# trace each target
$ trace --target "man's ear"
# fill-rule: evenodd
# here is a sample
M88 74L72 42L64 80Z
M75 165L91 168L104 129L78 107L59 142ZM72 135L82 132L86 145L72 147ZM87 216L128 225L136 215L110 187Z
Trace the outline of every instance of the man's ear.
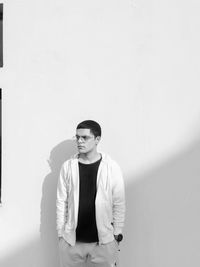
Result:
M98 136L96 138L96 144L98 144L100 142L101 138L102 137Z

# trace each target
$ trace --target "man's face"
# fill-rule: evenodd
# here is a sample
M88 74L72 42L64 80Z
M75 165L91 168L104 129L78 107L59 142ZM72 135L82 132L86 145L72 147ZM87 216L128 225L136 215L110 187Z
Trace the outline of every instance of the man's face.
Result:
M91 133L90 129L77 129L76 132L77 147L79 152L82 153L87 153L95 149L96 149L96 145L97 145L100 139L100 137L96 137Z

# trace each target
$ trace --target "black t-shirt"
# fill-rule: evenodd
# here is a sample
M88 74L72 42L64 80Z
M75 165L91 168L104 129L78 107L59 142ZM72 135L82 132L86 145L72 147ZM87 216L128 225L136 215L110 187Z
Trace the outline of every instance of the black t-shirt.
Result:
M94 242L98 242L98 235L96 223L95 205L96 193L96 188L97 174L99 166L101 159L99 159L99 160L93 163L89 164L79 163L79 178L80 180L79 199L78 224L76 230L76 240L80 242L84 242L89 243Z

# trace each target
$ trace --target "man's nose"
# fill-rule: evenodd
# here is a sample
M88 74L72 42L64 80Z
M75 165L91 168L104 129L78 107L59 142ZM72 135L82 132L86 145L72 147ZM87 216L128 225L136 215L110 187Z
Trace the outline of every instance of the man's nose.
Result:
M83 141L81 137L78 137L77 140L78 144L79 143Z

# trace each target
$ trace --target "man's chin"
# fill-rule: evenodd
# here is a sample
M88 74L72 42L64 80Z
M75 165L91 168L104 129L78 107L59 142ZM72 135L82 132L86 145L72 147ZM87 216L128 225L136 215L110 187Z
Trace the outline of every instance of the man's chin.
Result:
M78 148L78 151L81 153L86 153L86 152L85 148Z

